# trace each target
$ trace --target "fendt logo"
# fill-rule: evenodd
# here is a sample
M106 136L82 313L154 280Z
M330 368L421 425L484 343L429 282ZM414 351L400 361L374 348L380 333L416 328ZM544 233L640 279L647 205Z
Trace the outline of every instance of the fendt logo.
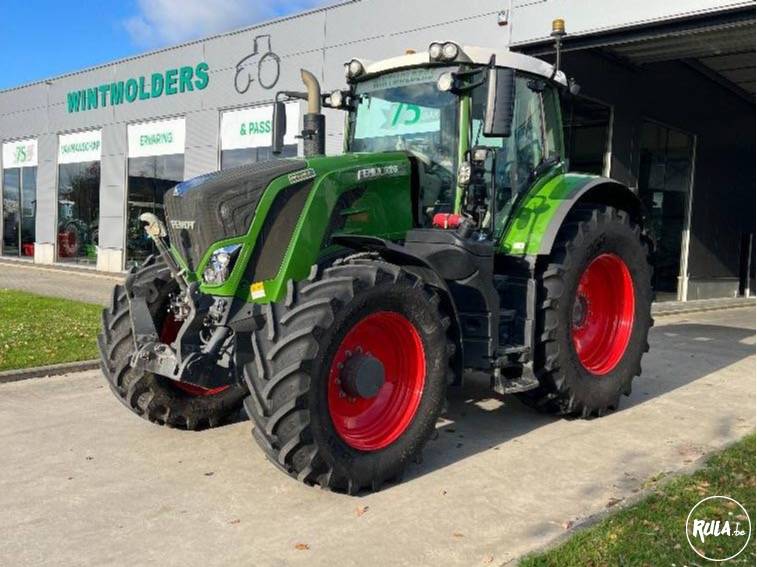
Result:
M170 220L171 227L178 230L183 229L192 230L195 225L195 221L185 220Z
M720 496L710 496L702 500L693 507L686 520L686 534L689 545L698 555L707 560L718 562L726 561L736 557L745 549L751 538L751 522L747 510L738 502L730 497Z

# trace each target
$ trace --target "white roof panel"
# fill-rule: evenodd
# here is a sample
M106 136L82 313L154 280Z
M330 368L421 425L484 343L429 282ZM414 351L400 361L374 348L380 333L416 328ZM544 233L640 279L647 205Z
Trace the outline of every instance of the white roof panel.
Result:
M538 58L507 50L472 46L460 46L460 55L452 63L470 63L486 65L494 53L497 66L506 67L542 76L546 78L552 78L555 66ZM393 70L421 66L435 63L447 65L451 62L437 62L431 60L427 51L423 51L390 58L374 62L359 58L367 73L363 77ZM567 86L567 81L563 72L559 71L554 78L556 82Z

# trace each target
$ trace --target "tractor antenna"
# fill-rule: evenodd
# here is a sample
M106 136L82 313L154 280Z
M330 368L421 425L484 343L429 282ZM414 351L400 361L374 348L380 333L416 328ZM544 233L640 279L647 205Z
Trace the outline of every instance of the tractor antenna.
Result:
M565 20L559 18L552 21L552 31L550 35L555 39L555 51L556 55L554 69L552 76L553 80L561 66L561 61L562 39L566 36L565 25Z

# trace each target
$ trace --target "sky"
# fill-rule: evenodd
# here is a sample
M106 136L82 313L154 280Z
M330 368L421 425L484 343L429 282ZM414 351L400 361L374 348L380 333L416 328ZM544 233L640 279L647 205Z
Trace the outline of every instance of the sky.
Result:
M47 78L151 50L265 21L269 19L302 11L328 2L324 0L91 0L68 2L57 0L0 0L2 15L0 19L0 52L2 56L1 89Z

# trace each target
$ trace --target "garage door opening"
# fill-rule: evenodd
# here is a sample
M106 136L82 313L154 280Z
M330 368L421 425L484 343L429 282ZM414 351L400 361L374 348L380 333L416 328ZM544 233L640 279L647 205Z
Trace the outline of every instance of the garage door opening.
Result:
M566 152L570 170L601 175L609 176L611 146L612 107L589 98L576 96L563 100L564 134Z

